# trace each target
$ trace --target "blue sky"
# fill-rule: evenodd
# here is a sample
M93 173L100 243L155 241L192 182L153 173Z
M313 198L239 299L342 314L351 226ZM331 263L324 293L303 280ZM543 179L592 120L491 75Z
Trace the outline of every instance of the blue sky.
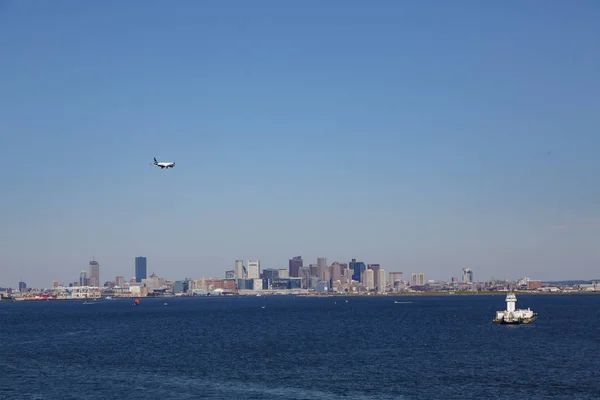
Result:
M31 286L48 286L53 278L72 282L93 257L101 263L101 281L133 275L135 255L147 255L149 269L169 278L221 276L239 259L260 259L263 268L286 267L288 258L302 254L307 265L323 255L329 262L356 259L383 264L388 271L423 272L427 279L449 279L470 266L478 280L493 278L587 279L599 277L600 188L598 184L600 127L600 5L593 1L564 2L394 1L177 1L40 2L0 0L0 148L4 167L0 171L0 286L15 286L20 276ZM153 157L178 163L173 170L163 171L149 165Z

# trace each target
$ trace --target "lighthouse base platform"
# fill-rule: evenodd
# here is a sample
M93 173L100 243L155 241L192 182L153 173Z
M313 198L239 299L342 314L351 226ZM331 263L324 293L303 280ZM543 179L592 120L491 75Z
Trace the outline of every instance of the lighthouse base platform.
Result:
M533 313L526 316L516 315L501 315L503 316L498 315L492 322L495 324L505 324L509 325L528 324L534 322L538 317L538 313Z

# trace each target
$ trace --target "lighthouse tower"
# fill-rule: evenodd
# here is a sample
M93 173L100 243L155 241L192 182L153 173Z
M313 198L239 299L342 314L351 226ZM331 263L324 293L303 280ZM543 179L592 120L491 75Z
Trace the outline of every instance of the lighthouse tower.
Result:
M516 297L514 293L508 293L506 297L506 300L507 306L506 310L510 313L514 312L516 308Z

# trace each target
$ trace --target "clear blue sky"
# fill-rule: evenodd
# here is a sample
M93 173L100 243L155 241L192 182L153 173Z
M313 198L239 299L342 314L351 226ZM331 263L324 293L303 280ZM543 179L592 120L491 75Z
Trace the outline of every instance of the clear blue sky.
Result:
M288 258L302 254L307 265L323 255L328 261L382 263L388 271L423 272L427 279L449 279L465 267L473 268L477 281L490 278L590 279L600 277L600 130L600 4L595 1L316 1L59 1L0 1L0 244L0 286L16 286L20 275L31 286L49 286L52 279L73 281L94 256L101 264L101 281L134 274L134 256L147 255L149 270L168 278L223 276L236 259L260 259L262 267L287 267ZM173 170L161 170L150 166L153 157L178 163Z

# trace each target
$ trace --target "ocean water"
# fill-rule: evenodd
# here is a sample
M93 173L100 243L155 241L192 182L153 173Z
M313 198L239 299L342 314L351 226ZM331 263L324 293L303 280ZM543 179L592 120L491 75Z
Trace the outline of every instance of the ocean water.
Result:
M553 399L600 399L600 295L518 295L517 308L530 308L539 313L539 319L531 325L503 326L490 323L497 309L505 309L504 296L483 296L449 296L349 297L310 298L289 296L166 298L158 299L142 298L138 307L130 299L100 300L87 305L82 301L0 302L0 399L121 399L141 397L147 399Z

